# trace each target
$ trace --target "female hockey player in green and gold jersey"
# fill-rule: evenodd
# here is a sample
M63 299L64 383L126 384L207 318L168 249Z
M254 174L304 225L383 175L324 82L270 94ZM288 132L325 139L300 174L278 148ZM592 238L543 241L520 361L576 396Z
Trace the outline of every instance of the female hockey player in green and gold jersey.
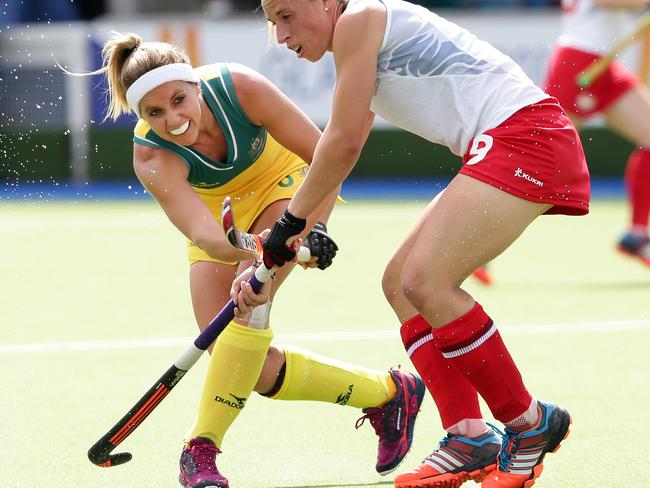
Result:
M318 128L266 77L239 64L214 64L193 69L186 54L174 44L143 42L136 34L117 34L104 45L104 68L109 84L110 102L107 118L131 111L140 117L134 132L134 170L144 187L153 195L170 220L188 239L191 297L198 326L203 329L229 299L231 285L239 270L250 265L250 253L231 247L220 225L221 203L229 195L240 228L260 234L282 215L289 201L304 178L321 133ZM239 293L239 313L214 344L196 421L187 435L180 462L180 483L186 487L228 487L228 481L216 468L215 455L221 452L223 437L253 390L273 399L323 401L362 408L380 437L377 470L383 474L393 470L406 454L411 442L411 430L425 390L419 377L396 370L380 372L329 359L292 347L270 346L272 334L268 324L268 305L263 305L248 314L256 296L244 284ZM334 192L309 219L307 244L317 241L322 251L310 266L328 267L337 249L323 225L337 196ZM281 268L269 293L273 295L292 267Z

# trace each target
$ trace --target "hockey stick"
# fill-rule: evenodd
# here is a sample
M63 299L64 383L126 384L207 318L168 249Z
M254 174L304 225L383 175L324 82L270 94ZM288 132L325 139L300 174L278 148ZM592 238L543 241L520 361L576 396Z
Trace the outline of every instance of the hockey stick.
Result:
M632 34L627 37L616 42L609 52L593 62L583 71L576 77L576 82L579 87L584 88L588 87L603 73L616 58L632 44L640 39L644 34L650 30L650 13L646 13L640 17Z
M213 343L234 317L235 305L232 298L198 336L191 345L141 398L114 426L91 447L88 452L88 457L91 462L100 467L109 467L126 463L132 459L132 454L128 452L114 454L110 453L133 432L162 401L179 382L187 372L197 361L206 349ZM248 280L255 292L259 291L262 286L274 273L274 268L270 269L263 264L256 269L254 276ZM236 234L257 237L237 230L232 219L232 208L229 212L231 227ZM309 261L309 248L301 248L298 257Z
M227 238L232 246L239 249L252 252L260 256L263 252L264 238L256 234L252 234L239 230L234 224L234 217L230 197L226 197L223 202L222 211L222 225ZM309 247L301 246L297 253L297 257L298 261L305 262L309 261L311 257Z

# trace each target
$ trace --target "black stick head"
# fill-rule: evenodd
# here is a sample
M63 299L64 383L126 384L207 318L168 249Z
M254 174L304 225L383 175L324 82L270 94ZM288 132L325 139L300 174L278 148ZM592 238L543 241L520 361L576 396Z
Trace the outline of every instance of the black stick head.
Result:
M114 454L110 454L111 451L115 446L107 442L102 442L101 440L91 447L88 452L88 459L94 464L100 467L110 467L115 466L129 462L132 458L132 454L127 452Z

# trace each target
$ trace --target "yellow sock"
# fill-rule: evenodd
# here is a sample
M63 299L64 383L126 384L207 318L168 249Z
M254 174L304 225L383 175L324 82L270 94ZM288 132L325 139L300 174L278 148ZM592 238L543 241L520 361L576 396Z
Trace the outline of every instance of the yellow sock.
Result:
M217 447L221 447L225 433L244 406L258 379L272 338L272 329L261 330L251 328L231 322L216 341L212 352L195 424L186 436L186 443L193 437L206 437L213 441Z
M286 359L286 368L284 381L278 392L270 398L284 400L303 400L327 402L361 408L378 407L390 400L395 395L397 388L389 373L372 370L321 356L292 346L284 348Z

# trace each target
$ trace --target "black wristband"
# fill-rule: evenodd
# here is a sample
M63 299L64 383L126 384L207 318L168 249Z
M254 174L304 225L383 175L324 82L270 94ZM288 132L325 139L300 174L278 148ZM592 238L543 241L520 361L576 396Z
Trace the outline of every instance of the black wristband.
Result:
M285 262L290 261L295 257L295 252L287 246L286 242L292 237L297 236L303 231L306 225L306 219L298 218L294 216L286 209L283 215L274 225L264 244L264 254L263 256L265 264L269 269L272 266L282 266Z
M287 222L288 226L295 230L298 230L297 234L301 233L305 228L306 226L306 219L293 216L286 208L282 218Z

